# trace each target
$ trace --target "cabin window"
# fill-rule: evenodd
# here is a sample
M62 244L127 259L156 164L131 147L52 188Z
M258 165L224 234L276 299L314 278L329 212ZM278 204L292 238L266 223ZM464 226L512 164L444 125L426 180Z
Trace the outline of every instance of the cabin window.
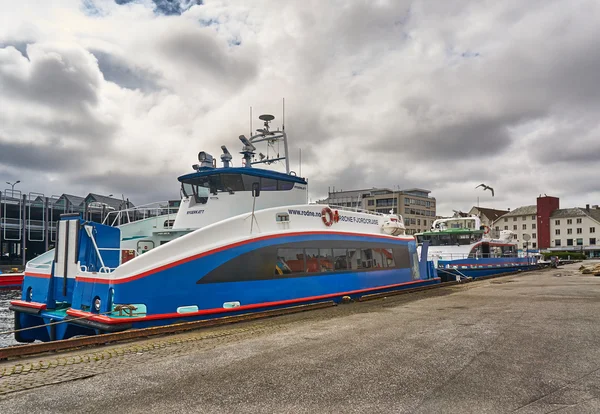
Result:
M221 191L226 191L231 193L238 191L244 191L244 183L241 174L221 174L221 180L222 186Z
M361 257L360 253L360 249L348 249L348 256L351 264L350 269L361 269L362 267Z
M363 249L361 250L361 254L362 264L363 268L371 268L376 267L374 263L372 249Z
M252 176L250 175L242 174L242 179L245 191L251 191L253 183L259 183L260 181L260 177Z
M323 273L339 271L370 269L382 269L411 266L407 249L377 248L318 248L295 249L291 248L277 248L277 261L274 274L279 275L302 273Z
M294 182L281 180L278 180L278 190L291 190L294 186Z
M344 270L348 269L348 261L347 250L345 249L333 249L334 265L334 270Z
M184 196L189 197L193 195L193 191L192 186L189 182L183 182L182 185L182 189Z
M319 249L319 259L320 271L323 272L330 272L334 270L334 262L333 258L332 249Z
M261 180L261 190L264 191L276 191L277 189L277 180L275 179L262 177Z
M173 219L169 220L165 220L163 226L166 229L171 229L173 227L175 220Z
M305 253L306 273L315 273L320 272L319 257L319 249L305 249Z
M304 259L304 253L303 249L296 249L282 248L278 250L277 256L277 261L275 270L275 274L283 275L284 274L304 273L305 268Z

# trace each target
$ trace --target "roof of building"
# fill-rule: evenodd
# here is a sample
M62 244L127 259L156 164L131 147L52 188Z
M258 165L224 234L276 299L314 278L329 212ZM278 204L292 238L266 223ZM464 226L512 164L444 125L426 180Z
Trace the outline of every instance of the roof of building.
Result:
M527 205L529 206L525 206L519 207L501 216L502 217L522 216L523 215L536 215L537 213L537 206L535 205Z
M431 193L431 190L424 189L418 188L408 188L410 189L405 189L398 191L401 192L423 192L428 194Z
M75 196L75 195L66 194L62 194L57 201L57 202L62 199L66 199L72 206L79 206L83 203L84 199L84 197Z
M585 209L582 210L587 214L593 219L600 223L600 209L596 208L590 208L589 210Z
M361 198L365 195L372 195L373 192L385 192L392 193L392 190L385 188L372 188L368 189L356 190L338 191L330 192L329 191L327 199L332 199L345 198L356 197Z
M507 210L500 210L488 208L480 207L474 207L472 208L477 208L482 215L485 215L489 220L494 221L498 219L500 217L510 212Z
M103 204L105 204L117 210L121 209L125 203L120 199L108 196L101 195L93 193L90 193L85 199L87 203L94 202L94 201ZM133 207L133 203L129 203L129 207Z
M594 208L589 209L578 207L574 207L576 208L558 209L553 211L551 215L552 218L562 218L581 217L588 216L595 220L595 221L600 222L600 209Z

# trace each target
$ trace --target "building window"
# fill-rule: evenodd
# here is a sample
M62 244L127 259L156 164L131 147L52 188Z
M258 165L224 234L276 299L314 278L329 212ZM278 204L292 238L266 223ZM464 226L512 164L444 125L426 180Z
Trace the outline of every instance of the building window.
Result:
M560 235L560 229L555 229L555 235Z
M578 238L577 241L577 246L582 246L583 244L583 240L582 238Z
M536 220L536 215L532 215L531 218L532 220Z
M555 239L555 246L561 246L561 240L559 239Z
M532 238L535 239L536 239L536 233L532 233Z
M580 218L575 219L577 220L577 224L581 224L582 223L582 219Z
M508 230L508 226L504 226L504 230Z
M507 222L508 220L508 218L504 218L504 222Z
M501 230L500 229L499 226L496 226L495 229L497 231Z
M513 230L517 230L517 225L513 225Z
M368 206L372 206L376 203L375 202L374 200L368 200Z
M527 229L527 225L525 224L523 224L522 227L523 230L526 230Z
M517 217L515 217L514 216L513 221L517 221Z
M567 239L567 246L573 246L573 239Z
M595 245L596 243L596 238L590 238L589 240L589 244L591 245Z
M569 224L567 225L572 224L572 219L567 219L567 224Z
M591 233L595 233L595 227L590 227L589 232Z
M582 234L582 228L577 228L577 234Z
M555 225L560 225L560 220L555 220Z
M420 225L421 224L421 220L419 219L417 219L417 225Z
M517 239L517 235L515 234L513 235L513 239L517 240L515 239Z
M535 242L532 243L532 248L535 248L533 249L537 248L537 243Z
M426 226L427 224L427 220L423 220L423 225Z
M534 224L536 223L532 224L532 229L536 229L536 224Z
M570 228L568 229L567 230L567 234L572 234L572 229Z

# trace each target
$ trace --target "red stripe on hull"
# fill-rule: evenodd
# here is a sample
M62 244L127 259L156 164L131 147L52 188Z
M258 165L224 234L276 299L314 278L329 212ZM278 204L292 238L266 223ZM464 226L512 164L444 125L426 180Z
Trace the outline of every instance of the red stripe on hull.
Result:
M89 317L88 320L100 322L107 324L115 324L166 319L180 318L196 316L217 314L229 312L236 312L261 308L282 306L328 299L336 297L356 294L393 288L431 281L439 281L439 278L424 280L417 280L409 282L363 289L345 292L287 300L262 303L241 306L234 308L216 308L187 313L175 313L159 314L142 317L118 318L113 318L103 315L96 315L92 313L73 309L68 309L66 313L70 316L77 317Z
M25 272L24 275L29 277L46 278L50 278L51 276L50 274L40 273L29 272Z
M278 234L259 237L234 243L216 248L211 250L194 255L135 275L119 279L107 279L82 276L76 276L76 280L79 280L91 283L116 284L124 283L139 279L164 270L213 254L226 250L254 242L276 238L307 235L344 235L379 238L391 240L402 240L406 241L415 240L412 238L401 238L394 236L378 235L374 235L359 233L344 232L324 231L315 231L311 232L298 232L282 234Z
M21 285L23 281L23 275L21 274L0 274L0 288L5 287L9 287Z

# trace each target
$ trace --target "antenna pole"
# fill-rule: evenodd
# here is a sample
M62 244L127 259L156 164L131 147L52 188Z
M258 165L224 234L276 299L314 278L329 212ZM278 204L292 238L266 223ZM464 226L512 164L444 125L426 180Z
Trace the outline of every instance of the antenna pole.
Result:
M299 176L302 177L301 169L302 167L302 161L301 148L299 148Z
M282 98L282 131L285 131L285 98Z
M252 108L250 105L250 132L249 136L251 137L253 136L252 121Z

